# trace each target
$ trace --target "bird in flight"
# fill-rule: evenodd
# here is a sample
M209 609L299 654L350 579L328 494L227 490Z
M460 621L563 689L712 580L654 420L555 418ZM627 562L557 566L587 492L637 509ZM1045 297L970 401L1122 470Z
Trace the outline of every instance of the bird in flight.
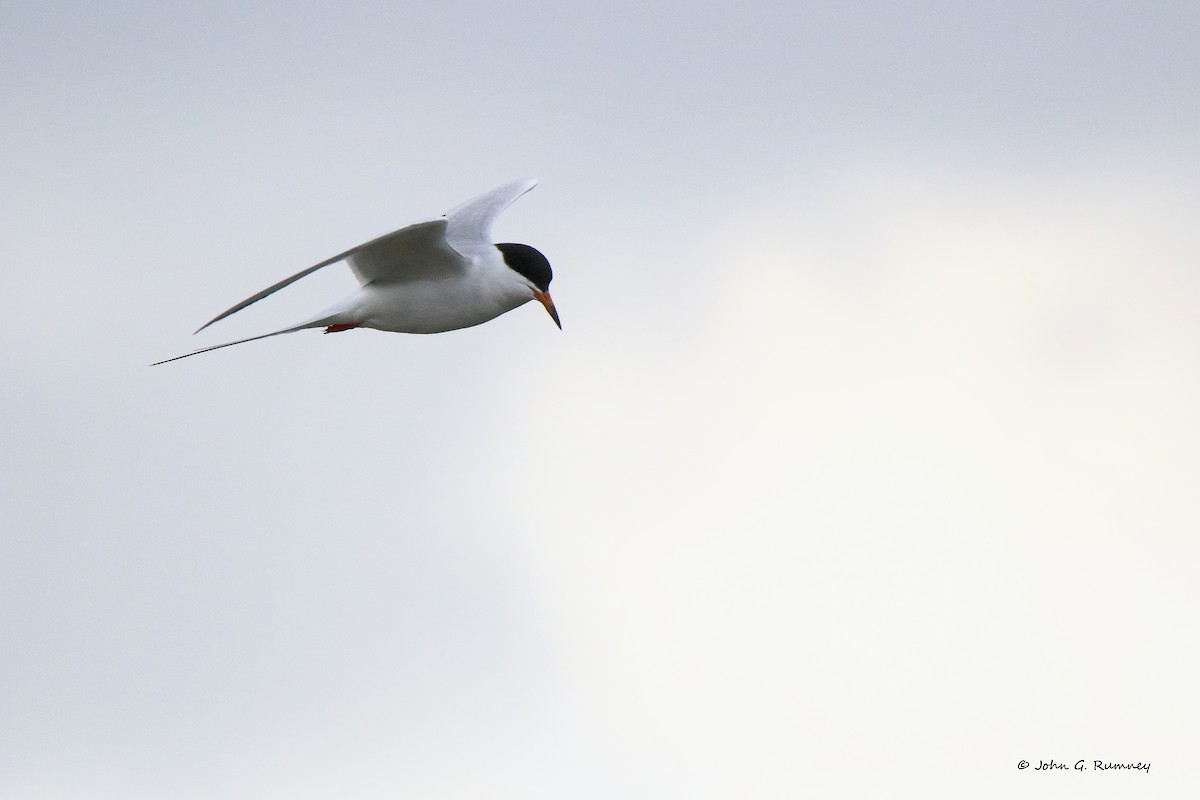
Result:
M535 299L542 304L561 330L561 323L548 289L553 276L549 262L536 248L523 244L491 242L491 226L500 213L538 183L534 178L510 182L465 202L439 218L410 225L325 260L279 282L227 309L195 332L200 331L324 267L346 260L360 285L352 294L309 320L281 330L205 348L153 364L162 364L221 348L311 328L324 328L327 334L362 328L408 333L437 333L479 325Z

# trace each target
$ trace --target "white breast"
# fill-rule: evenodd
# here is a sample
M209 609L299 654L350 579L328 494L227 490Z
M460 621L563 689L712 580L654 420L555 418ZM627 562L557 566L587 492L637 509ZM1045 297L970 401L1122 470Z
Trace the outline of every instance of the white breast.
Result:
M361 326L386 331L409 333L437 333L482 324L527 302L532 298L532 293L520 278L508 268L493 247L493 252L472 257L469 266L462 272L437 279L423 279L386 283L373 283L360 288L358 314Z

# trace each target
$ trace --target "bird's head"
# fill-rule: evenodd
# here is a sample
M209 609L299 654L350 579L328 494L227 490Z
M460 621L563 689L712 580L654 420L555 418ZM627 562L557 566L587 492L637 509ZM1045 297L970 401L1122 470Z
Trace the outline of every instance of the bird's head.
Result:
M553 302L549 293L549 285L553 277L551 266L543 254L531 246L514 243L502 243L496 245L503 257L505 264L524 281L534 298L542 304L560 329L561 323Z

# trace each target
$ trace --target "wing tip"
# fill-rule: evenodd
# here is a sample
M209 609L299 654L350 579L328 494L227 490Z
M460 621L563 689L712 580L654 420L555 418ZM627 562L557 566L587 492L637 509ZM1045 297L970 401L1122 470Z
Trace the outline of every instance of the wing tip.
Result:
M539 179L535 177L526 177L512 180L492 191L497 191L505 189L515 190L519 189L521 195L531 190L540 183Z

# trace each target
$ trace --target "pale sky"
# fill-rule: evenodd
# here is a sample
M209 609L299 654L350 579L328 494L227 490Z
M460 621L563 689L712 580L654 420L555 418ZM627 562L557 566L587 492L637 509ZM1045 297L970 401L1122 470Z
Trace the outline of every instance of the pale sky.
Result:
M11 2L0 7L0 265L5 281L0 424L0 797L40 800L399 798L1183 797L1196 794L1200 480L1200 92L1200 7L1192 3L969 3L509 4ZM561 333L535 303L478 328L436 336L301 332L150 369L149 362L298 321L353 285L347 270L334 267L192 338L189 333L232 303L320 259L522 176L542 181L499 220L498 238L536 245L552 262ZM1018 770L1050 760L1151 762L1149 773Z

